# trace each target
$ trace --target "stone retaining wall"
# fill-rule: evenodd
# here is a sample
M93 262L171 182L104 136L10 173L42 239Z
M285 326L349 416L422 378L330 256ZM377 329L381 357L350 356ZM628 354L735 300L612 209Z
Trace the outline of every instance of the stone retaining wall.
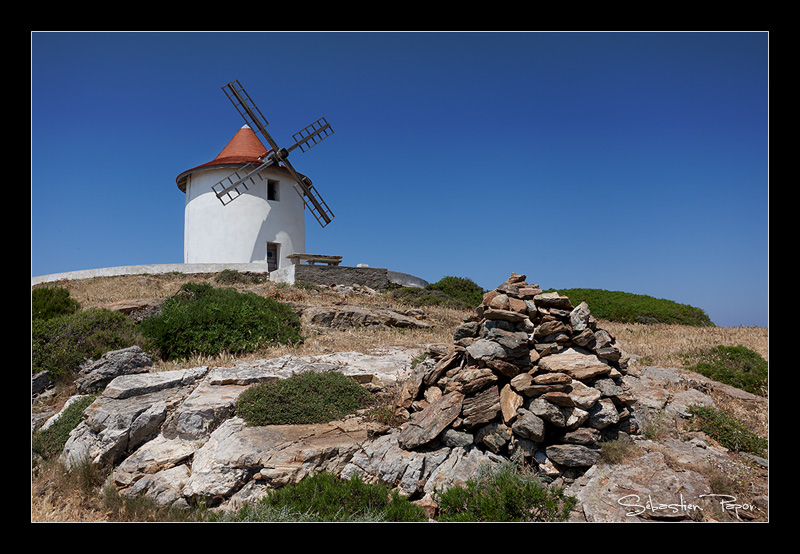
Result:
M369 287L376 290L384 290L391 285L419 287L424 289L428 282L415 276L382 268L337 266L297 264L270 273L270 280L277 282L285 282L291 284L299 281L303 281L325 286L336 285L343 285L350 286L355 284Z

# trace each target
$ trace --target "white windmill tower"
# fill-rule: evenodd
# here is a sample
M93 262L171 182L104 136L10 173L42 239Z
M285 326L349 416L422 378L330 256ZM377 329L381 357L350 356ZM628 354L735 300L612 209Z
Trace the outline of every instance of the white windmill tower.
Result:
M237 80L233 81L222 88L245 120L245 124L212 161L182 172L176 179L178 187L185 193L184 263L243 263L266 262L269 272L289 264L287 255L305 252L305 228L304 209L308 208L323 228L335 217L313 187L310 178L296 172L288 160L289 153L297 147L304 152L334 132L323 117L294 135L295 144L288 148L280 148L266 130L267 122ZM257 135L256 130L270 145L266 148ZM297 194L290 193L293 187Z

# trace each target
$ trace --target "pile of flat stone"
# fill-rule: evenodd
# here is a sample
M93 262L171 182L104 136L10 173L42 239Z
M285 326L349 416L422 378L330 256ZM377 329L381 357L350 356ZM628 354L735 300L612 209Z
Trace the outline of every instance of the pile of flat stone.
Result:
M594 465L600 458L600 440L638 432L632 407L636 399L622 381L628 358L611 335L598 327L585 302L573 307L569 298L527 283L526 276L513 273L507 281L486 294L472 317L455 330L453 344L416 367L411 386L411 417L399 435L399 445L407 450L422 450L440 445L474 447L521 462L538 465L539 469L553 476L562 475L567 471Z

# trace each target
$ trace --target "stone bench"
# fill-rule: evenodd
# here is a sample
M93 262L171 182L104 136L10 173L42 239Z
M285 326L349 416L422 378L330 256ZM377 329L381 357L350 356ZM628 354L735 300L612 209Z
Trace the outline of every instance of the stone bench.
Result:
M324 263L330 266L338 266L342 260L342 256L319 255L305 254L291 254L286 257L291 260L293 264L300 265L302 260L305 260L308 265L314 265L317 263Z

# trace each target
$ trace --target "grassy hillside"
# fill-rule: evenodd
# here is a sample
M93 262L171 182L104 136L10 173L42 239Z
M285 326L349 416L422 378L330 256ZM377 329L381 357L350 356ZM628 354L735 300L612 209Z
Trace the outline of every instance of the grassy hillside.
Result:
M573 288L571 289L558 289L559 293L568 297L575 306L585 301L588 305L593 316L598 319L626 323L640 323L649 324L662 323L695 326L713 326L714 324L702 309L664 299L660 299L644 295L615 291L609 291L601 289Z

